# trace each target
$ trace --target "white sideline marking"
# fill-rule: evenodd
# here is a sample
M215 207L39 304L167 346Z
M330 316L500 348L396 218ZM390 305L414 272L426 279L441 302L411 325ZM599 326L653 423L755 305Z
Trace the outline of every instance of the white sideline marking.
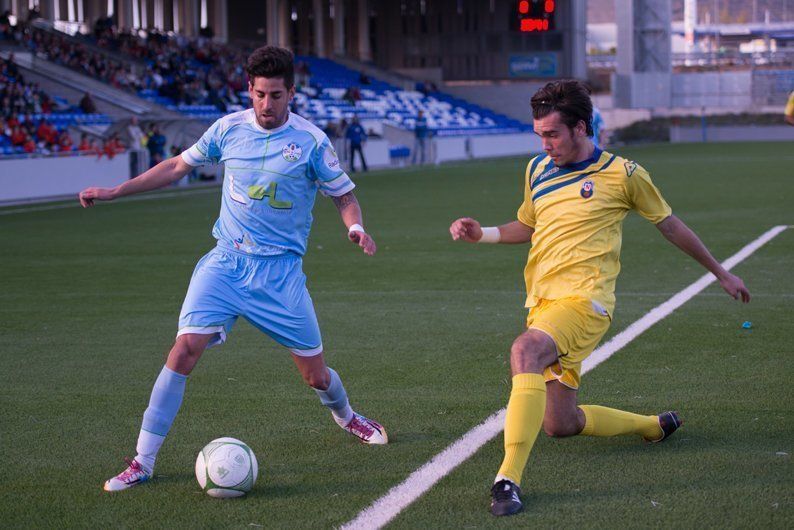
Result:
M217 192L220 187L213 185L199 189L149 194L123 198L113 201L119 203L158 199L207 193L210 192ZM75 195L74 201L61 204L42 206L36 206L4 210L0 210L0 215L8 215L22 213L70 208L81 207L76 194ZM96 201L100 203L105 201Z
M475 427L415 471L401 483L393 487L382 497L363 510L352 520L340 527L340 530L357 529L378 529L383 527L407 507L458 466L473 455L478 449L498 435L503 429L505 409L503 408L489 417L482 423ZM649 312L594 351L583 363L582 374L587 373L621 349L646 330L667 316L716 280L710 272ZM750 243L722 263L723 267L729 270L745 259L788 227L784 224L772 228Z

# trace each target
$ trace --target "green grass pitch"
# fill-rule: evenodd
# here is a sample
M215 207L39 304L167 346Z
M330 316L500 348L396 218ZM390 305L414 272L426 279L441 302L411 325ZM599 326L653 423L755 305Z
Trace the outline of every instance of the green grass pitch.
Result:
M393 443L384 447L363 447L339 429L298 375L287 353L241 319L224 347L208 350L189 380L185 400L159 458L154 482L117 495L102 492L102 482L123 468L122 456L131 456L150 390L174 337L179 309L196 260L214 245L209 232L218 210L218 190L144 201L122 201L86 210L71 208L0 215L0 455L0 527L76 527L338 527L506 402L509 392L508 349L525 318L522 272L527 247L453 244L446 230L453 219L467 214L490 226L513 219L521 198L524 158L372 173L357 180L367 228L380 246L377 256L369 259L349 243L332 202L318 196L313 233L304 265L321 324L329 363L341 374L355 408L385 424ZM752 304L743 307L713 285L584 377L580 401L648 413L676 408L687 424L664 444L647 445L633 438L553 440L541 434L530 459L523 485L526 511L510 520L495 520L488 512L488 489L501 458L501 435L392 521L392 528L577 527L794 527L793 433L794 229L785 231L736 268L753 294ZM679 216L697 231L719 260L726 258L774 225L794 224L794 154L787 143L657 146L615 150L644 164ZM698 265L667 243L652 226L633 213L626 219L617 309L610 337L703 274ZM200 492L192 471L197 452L219 436L232 436L249 443L260 461L260 477L251 495L239 500L215 500Z

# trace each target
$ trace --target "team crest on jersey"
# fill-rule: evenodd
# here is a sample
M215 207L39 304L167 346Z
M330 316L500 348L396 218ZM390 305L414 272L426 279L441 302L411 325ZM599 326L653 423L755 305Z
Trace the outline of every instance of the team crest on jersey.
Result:
M594 184L592 180L587 180L583 182L581 187L580 194L583 198L588 199L593 195L594 191Z
M638 167L636 163L632 161L628 161L624 162L624 167L626 171L628 177L630 177L636 169Z
M289 162L296 162L301 158L302 154L302 148L295 143L289 143L283 148L282 152L283 158Z

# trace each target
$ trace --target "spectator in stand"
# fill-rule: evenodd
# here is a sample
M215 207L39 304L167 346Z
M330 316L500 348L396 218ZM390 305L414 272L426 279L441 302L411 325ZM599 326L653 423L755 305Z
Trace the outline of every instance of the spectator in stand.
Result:
M98 159L102 159L101 158L104 152L104 147L100 141L95 139L90 142L90 149L87 151L96 155Z
M15 57L13 52L9 54L9 57L4 61L3 74L9 77L15 78L19 78L19 72L18 67L15 62Z
M77 149L80 153L87 153L92 151L92 145L88 138L87 133L82 133L80 139Z
M350 146L350 164L351 172L355 173L355 153L358 152L361 160L361 164L364 172L368 171L366 162L363 151L363 145L367 139L366 132L359 122L358 117L353 117L353 120L351 124L347 129L346 136Z
M126 148L125 144L121 140L118 133L113 133L110 137L107 143L113 151L115 155L124 152Z
M49 145L57 143L58 135L58 131L50 122L45 119L40 121L38 126L36 130L36 135L39 140Z
M311 82L311 74L309 65L304 61L299 61L295 67L295 80L298 87L310 86Z
M74 148L73 141L71 137L67 131L62 131L59 136L57 145L60 152L71 152Z
M12 130L11 138L10 139L13 147L18 147L23 145L27 139L29 135L22 129L21 125L16 125Z
M163 160L165 156L165 152L166 140L165 136L161 134L158 126L153 124L152 133L147 142L147 147L150 157L150 167L153 167Z
M28 113L24 115L24 119L20 124L23 130L28 134L35 137L36 131L36 125L32 118L32 114Z
M347 88L342 98L347 101L352 105L356 105L356 104L361 98L361 94L359 88L355 86L352 86Z
M25 134L25 139L22 146L25 152L29 154L35 152L37 148L37 146L31 135Z
M85 92L83 97L79 103L79 107L84 113L88 114L92 114L97 112L97 108L95 103L89 92Z

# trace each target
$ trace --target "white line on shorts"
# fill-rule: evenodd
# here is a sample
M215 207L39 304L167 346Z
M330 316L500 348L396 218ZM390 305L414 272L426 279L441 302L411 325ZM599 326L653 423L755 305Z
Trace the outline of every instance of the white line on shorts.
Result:
M214 192L218 193L219 187L214 185L198 189L157 193L149 193L132 197L127 197L113 201L121 203L141 201L177 197ZM5 215L70 208L82 207L81 206L75 193L74 200L70 202L48 205L24 207L4 210L0 210L0 216Z
M414 472L401 483L393 487L382 497L363 510L353 519L341 527L342 530L353 529L377 529L383 527L445 476L470 457L485 444L494 438L503 430L505 409L501 409L471 430ZM588 372L610 357L656 323L666 317L716 280L712 273L708 273L695 282L676 294L667 301L656 307L594 351L583 363L582 374ZM729 270L745 259L788 227L783 225L773 227L722 263L723 267Z

